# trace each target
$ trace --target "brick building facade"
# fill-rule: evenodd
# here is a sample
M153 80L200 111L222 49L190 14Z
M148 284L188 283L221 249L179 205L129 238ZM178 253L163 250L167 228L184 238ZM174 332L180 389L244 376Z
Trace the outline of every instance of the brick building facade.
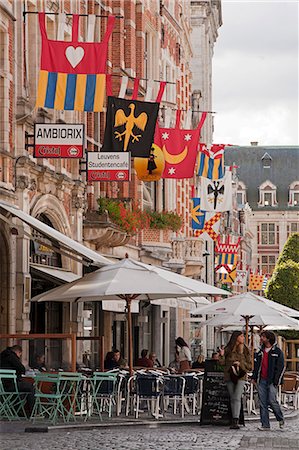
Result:
M105 113L90 113L34 108L39 67L40 41L37 14L26 14L23 18L23 3L11 0L3 0L0 5L0 97L1 101L0 144L0 199L2 203L0 221L0 279L2 288L0 298L1 315L0 333L29 332L76 332L80 335L85 334L84 321L91 318L94 335L106 335L105 351L115 345L125 352L126 326L121 313L105 311L99 305L86 307L55 302L48 304L35 304L28 301L32 296L56 286L72 274L80 276L89 269L80 263L81 252L74 259L65 251L64 243L45 236L31 226L29 216L37 219L44 224L92 250L113 260L124 257L126 253L137 259L159 265L163 265L191 276L199 276L203 266L202 253L202 241L191 237L189 214L191 190L196 180L161 180L155 183L144 183L138 180L134 170L131 183L107 183L87 184L78 160L34 159L31 145L34 123L84 123L86 131L86 146L89 151L100 151L105 121ZM183 122L191 105L191 77L190 61L192 57L190 3L185 1L117 0L68 1L26 0L26 11L33 13L38 11L105 15L113 13L124 17L116 20L108 53L108 72L113 74L113 91L117 96L122 75L144 78L140 83L139 98L143 99L147 88L147 79L171 81L167 85L161 108L161 123L167 126L174 126L175 108L183 109ZM184 226L178 234L157 230L145 230L134 236L128 235L104 217L99 218L97 201L99 197L120 198L128 202L137 201L141 206L159 210L177 211L184 219ZM176 335L184 335L188 339L189 327L182 328L186 311L150 306L142 309L139 315L134 317L135 353L144 347L154 349L165 365L173 357L170 353ZM70 40L70 17L67 16L64 26L60 27L57 15L47 14L46 19L47 31L50 38L55 40L60 32L65 40ZM49 342L47 355L53 364L63 358L69 344L58 345ZM95 38L101 40L108 20L104 17L97 17ZM16 206L27 215L19 221L3 204ZM87 17L80 17L79 36L85 41L87 33ZM60 279L49 275L52 266L60 271ZM94 255L93 269L101 263ZM132 79L126 89L129 96L132 90ZM154 82L153 99L160 85ZM97 352L91 345L88 351Z

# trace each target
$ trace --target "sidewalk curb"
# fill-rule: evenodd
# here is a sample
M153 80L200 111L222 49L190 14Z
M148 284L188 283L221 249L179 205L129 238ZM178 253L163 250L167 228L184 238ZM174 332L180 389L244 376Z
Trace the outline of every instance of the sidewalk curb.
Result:
M161 420L157 421L147 420L143 420L133 421L131 420L119 422L114 421L108 422L91 423L69 424L42 426L30 426L26 427L24 431L27 433L41 433L62 431L85 430L89 430L102 428L129 427L136 427L140 426L150 428L156 428L169 425L170 426L192 426L196 425L200 426L200 418L188 421L182 419L174 420ZM299 411L297 411L285 417L285 421L293 420L299 417ZM259 416L254 417L245 418L246 421L251 422L259 422L260 420ZM274 418L270 418L271 421L275 420Z

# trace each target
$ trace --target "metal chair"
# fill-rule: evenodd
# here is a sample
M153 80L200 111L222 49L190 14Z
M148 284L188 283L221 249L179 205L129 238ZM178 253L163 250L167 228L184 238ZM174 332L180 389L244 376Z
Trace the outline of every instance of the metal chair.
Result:
M192 414L195 415L196 413L196 408L198 407L197 402L199 391L200 381L199 383L199 378L200 377L195 374L189 373L191 374L183 374L182 376L185 380L184 404L187 412L189 413L190 411L188 402L190 402L192 406Z
M21 412L23 417L26 417L25 406L27 398L28 393L23 393L19 391L17 383L17 378L15 370L5 369L0 369L0 419L17 420L21 420L20 414Z
M34 423L39 419L45 420L46 419L50 421L51 423L56 424L60 418L65 422L69 422L71 420L75 420L76 402L79 383L82 379L82 374L68 372L55 374L49 373L41 373L36 375L35 382L35 403L31 417Z
M178 404L180 403L181 411L181 417L184 418L184 407L185 397L184 397L186 381L184 377L179 375L167 375L163 377L164 379L164 409L167 410L171 401L173 401L173 414L176 414Z
M94 372L93 377L91 377L90 382L91 389L90 393L91 397L90 404L89 416L95 414L99 415L100 418L102 418L102 413L108 405L108 414L109 418L112 417L112 406L117 404L117 390L118 372Z
M147 400L148 411L157 419L159 418L160 404L161 399L163 399L164 387L163 377L159 375L145 374L136 374L136 405L135 418L138 418L139 412L139 408L140 400Z

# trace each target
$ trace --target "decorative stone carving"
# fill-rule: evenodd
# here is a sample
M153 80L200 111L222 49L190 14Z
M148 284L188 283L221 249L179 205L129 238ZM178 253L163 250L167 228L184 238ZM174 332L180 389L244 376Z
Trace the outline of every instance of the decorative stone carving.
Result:
M29 180L28 176L20 175L21 176L17 176L16 183L16 188L22 190L27 189L29 186Z
M108 214L104 214L100 215L97 211L89 211L86 215L83 226L84 228L84 240L89 241L95 245L97 249L98 249L104 246L116 247L125 245L130 239L132 237L124 231L120 229L114 224L110 220Z

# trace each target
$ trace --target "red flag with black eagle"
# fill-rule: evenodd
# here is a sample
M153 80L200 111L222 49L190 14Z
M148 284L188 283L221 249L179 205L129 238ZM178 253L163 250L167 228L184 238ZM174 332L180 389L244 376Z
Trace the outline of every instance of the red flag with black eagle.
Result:
M165 168L162 177L165 178L176 179L189 178L193 177L197 155L199 148L200 132L206 118L207 114L206 112L202 113L201 119L196 129L190 130L186 130L180 129L180 118L181 112L179 109L177 112L175 128L161 128L157 123L154 142L163 152L165 160Z

